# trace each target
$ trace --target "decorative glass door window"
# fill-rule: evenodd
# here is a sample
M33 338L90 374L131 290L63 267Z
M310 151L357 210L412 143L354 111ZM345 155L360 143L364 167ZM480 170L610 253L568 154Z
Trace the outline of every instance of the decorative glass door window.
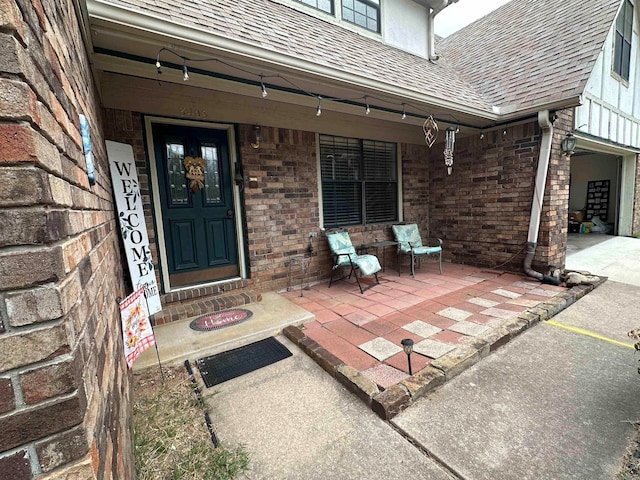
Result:
M219 204L221 200L220 175L218 149L217 145L209 143L203 143L201 146L201 155L205 162L204 172L205 184L205 202L208 204Z
M179 143L167 143L166 147L168 178L170 183L169 188L171 205L176 206L189 204L189 197L187 183L185 175L186 173L184 166L184 145Z

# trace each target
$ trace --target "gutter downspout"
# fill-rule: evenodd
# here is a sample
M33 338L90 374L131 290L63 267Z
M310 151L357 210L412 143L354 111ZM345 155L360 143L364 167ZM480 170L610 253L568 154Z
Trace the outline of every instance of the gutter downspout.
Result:
M430 8L428 12L427 31L427 54L430 61L436 61L440 58L435 52L435 41L434 20L435 16L452 3L455 3L459 0L432 0L429 2Z
M527 252L524 259L523 269L527 275L548 284L559 285L560 281L553 277L539 273L531 268L537 245L537 241L543 204L543 200L551 152L551 148L553 133L553 123L550 117L548 110L538 112L538 122L542 130L542 137L537 170L535 182L527 244Z

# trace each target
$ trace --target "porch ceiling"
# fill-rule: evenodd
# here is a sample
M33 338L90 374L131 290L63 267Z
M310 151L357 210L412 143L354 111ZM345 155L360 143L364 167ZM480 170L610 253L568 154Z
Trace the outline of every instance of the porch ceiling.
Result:
M164 47L196 61L187 61L190 78L189 83L203 88L261 98L260 78L262 74L271 100L315 108L321 95L323 109L362 115L366 102L371 106L372 116L390 121L421 125L428 115L433 115L440 123L460 126L462 134L471 134L501 121L481 99L462 84L456 84L455 75L443 66L436 66L429 76L443 74L436 87L426 81L420 86L413 71L412 84L394 82L392 78L380 77L376 66L365 65L349 68L334 66L321 59L315 63L309 58L293 56L254 44L243 44L237 39L231 39L211 31L205 31L197 25L177 24L172 15L162 16L125 7L115 0L111 2L88 0L88 6L94 69L100 71L117 73L152 79L157 79L155 63L159 50ZM164 50L160 58L163 73L159 78L165 82L182 83L182 58ZM406 61L403 56L416 63L416 69L428 69L427 61L367 39L358 39L381 45L390 61L397 57L400 62ZM403 109L408 116L402 120ZM451 76L449 84L443 84ZM199 61L207 58L216 60Z

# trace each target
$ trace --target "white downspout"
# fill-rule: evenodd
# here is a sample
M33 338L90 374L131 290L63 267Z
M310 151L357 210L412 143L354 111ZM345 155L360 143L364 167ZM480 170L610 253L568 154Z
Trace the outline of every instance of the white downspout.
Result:
M543 201L550 158L553 134L553 124L548 110L538 112L538 122L542 130L542 136L537 171L535 181L527 243L527 253L524 260L523 268L526 274L543 282L558 285L561 283L553 277L545 275L535 271L531 267L537 245L541 216L543 205Z
M427 23L427 53L429 61L436 61L440 57L435 52L435 42L434 19L437 14L452 3L455 3L459 0L430 0L429 5Z

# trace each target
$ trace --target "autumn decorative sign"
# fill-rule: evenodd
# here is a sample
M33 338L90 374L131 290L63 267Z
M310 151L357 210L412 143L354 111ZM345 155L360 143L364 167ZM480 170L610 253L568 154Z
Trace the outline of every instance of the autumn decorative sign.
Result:
M121 313L124 348L125 355L128 367L131 368L137 357L145 350L155 344L155 337L149 319L149 315L147 307L147 303L144 297L144 289L140 288L131 295L126 298L119 304Z

